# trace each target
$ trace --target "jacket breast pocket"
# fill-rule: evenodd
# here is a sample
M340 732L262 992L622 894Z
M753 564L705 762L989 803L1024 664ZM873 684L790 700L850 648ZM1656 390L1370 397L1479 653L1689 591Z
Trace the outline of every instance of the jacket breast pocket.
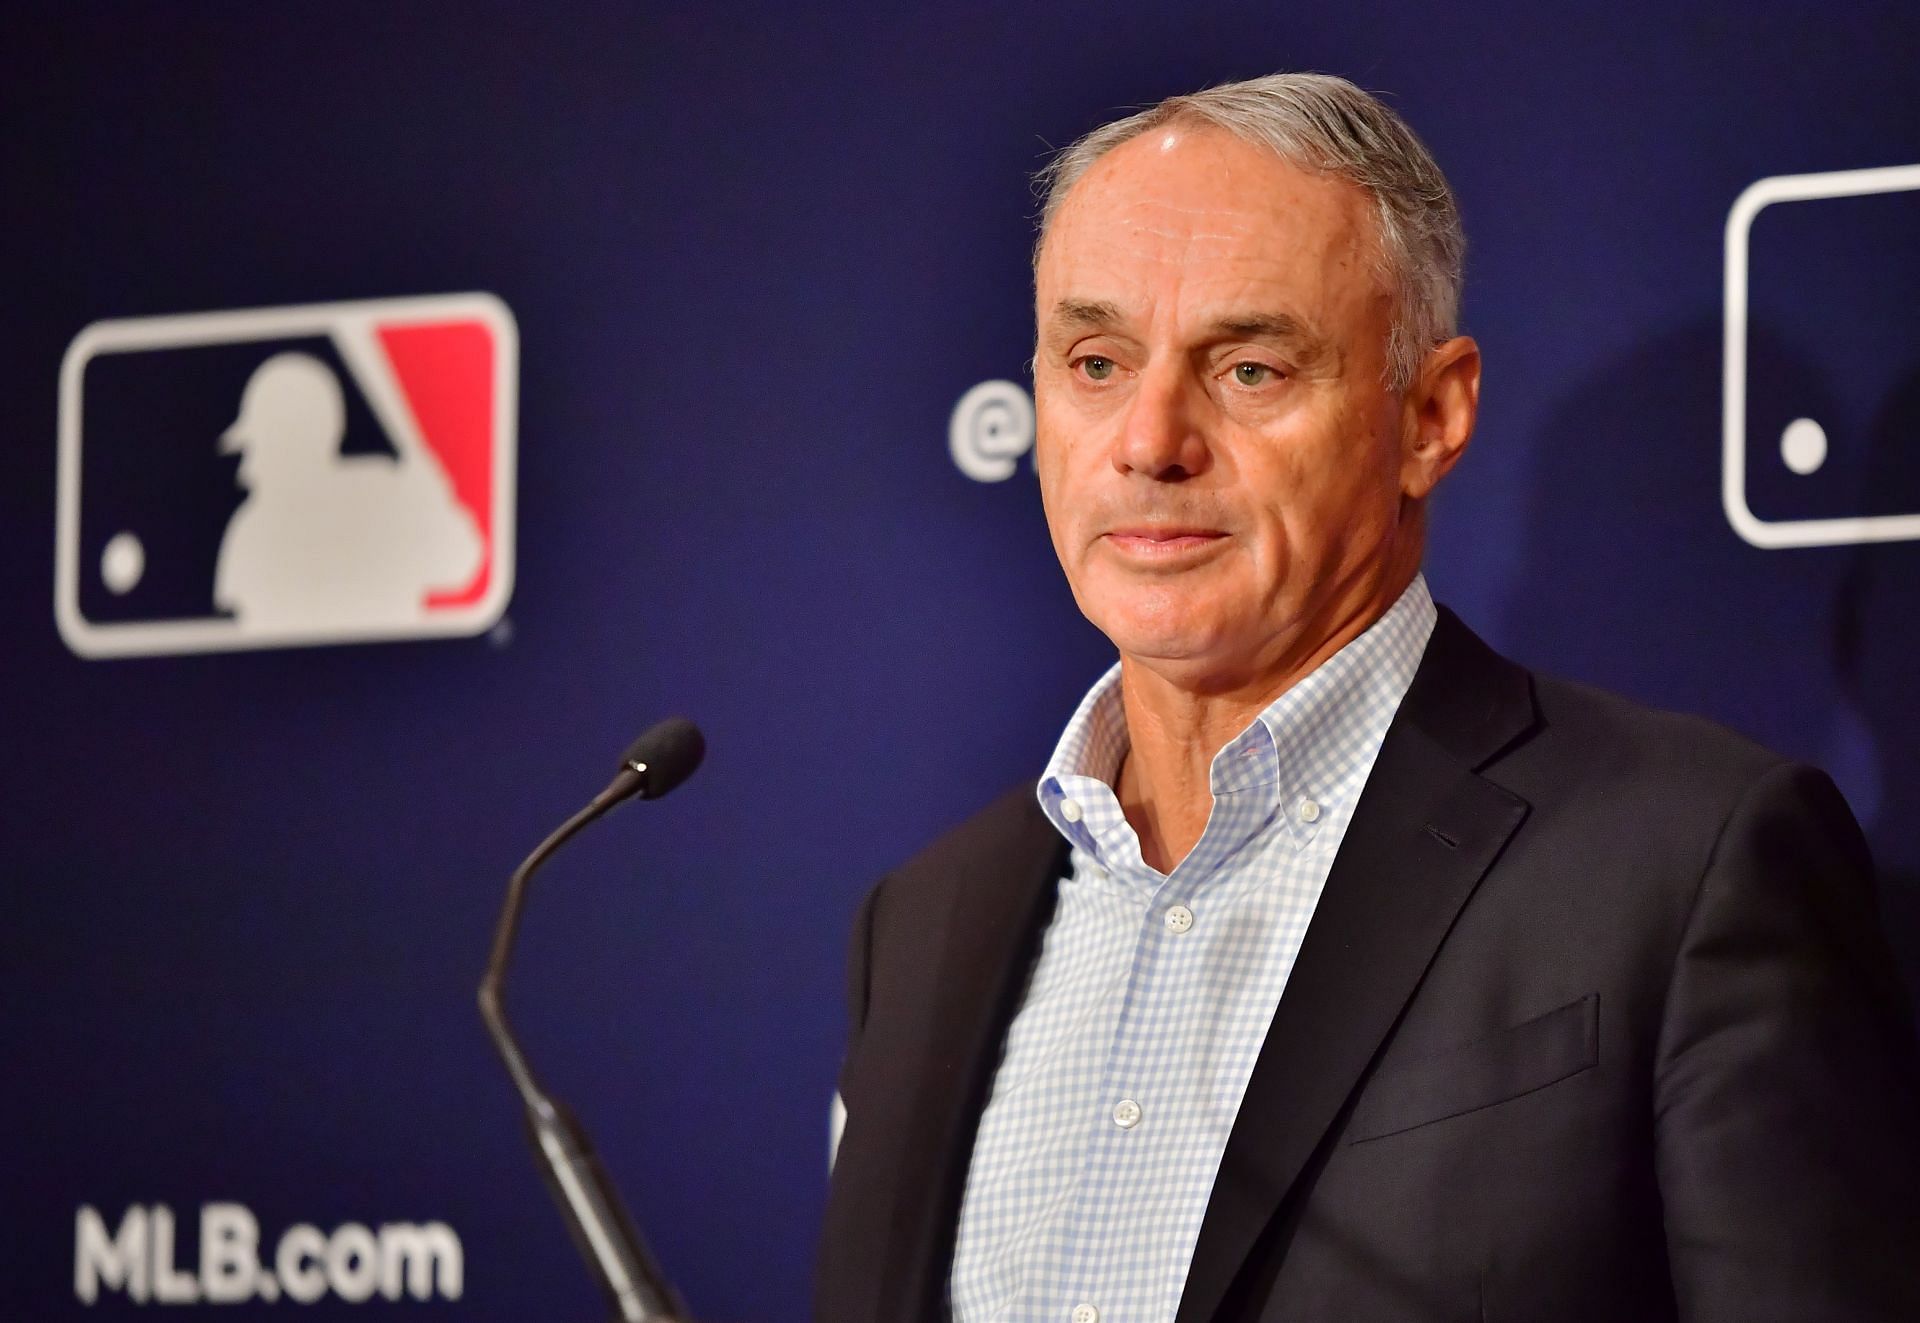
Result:
M1382 1138L1514 1099L1585 1071L1598 1064L1598 994L1590 994L1564 1006L1450 1051L1394 1067L1374 1077L1361 1095L1345 1142L1356 1143Z

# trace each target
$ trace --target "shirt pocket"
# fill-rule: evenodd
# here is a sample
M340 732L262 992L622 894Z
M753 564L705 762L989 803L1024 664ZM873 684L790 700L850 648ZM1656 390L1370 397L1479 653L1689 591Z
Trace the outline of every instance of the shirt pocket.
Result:
M1598 993L1587 995L1547 1013L1452 1050L1397 1066L1375 1077L1362 1092L1345 1140L1351 1144L1389 1136L1502 1103L1567 1079L1598 1064Z

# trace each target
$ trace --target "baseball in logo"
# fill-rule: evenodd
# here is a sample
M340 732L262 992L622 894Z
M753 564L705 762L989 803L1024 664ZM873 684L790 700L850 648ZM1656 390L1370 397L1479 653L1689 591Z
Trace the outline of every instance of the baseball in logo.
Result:
M461 294L104 321L83 329L67 351L61 377L54 616L72 651L93 658L476 634L501 618L512 587L517 334L510 310L489 294Z

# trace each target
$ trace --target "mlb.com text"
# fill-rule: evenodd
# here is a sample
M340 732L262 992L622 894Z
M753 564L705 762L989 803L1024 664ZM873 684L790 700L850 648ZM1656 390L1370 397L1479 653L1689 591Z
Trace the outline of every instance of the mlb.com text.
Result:
M198 1268L179 1266L175 1212L165 1204L130 1206L113 1230L93 1206L81 1206L75 1218L74 1290L79 1301L92 1305L103 1292L120 1293L140 1304L237 1304L253 1300L313 1303L331 1295L344 1301L459 1299L463 1284L463 1252L457 1234L445 1223L386 1223L376 1227L348 1221L328 1232L310 1224L296 1224L281 1233L268 1256L262 1257L259 1221L244 1204L208 1202L199 1209Z

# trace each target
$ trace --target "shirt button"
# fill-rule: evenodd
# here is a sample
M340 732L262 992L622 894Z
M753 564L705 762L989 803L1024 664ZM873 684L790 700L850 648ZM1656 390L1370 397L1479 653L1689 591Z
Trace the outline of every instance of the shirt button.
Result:
M1098 1309L1091 1304L1083 1303L1073 1309L1071 1316L1071 1323L1098 1323L1099 1315Z
M1113 1122L1121 1129L1130 1129L1137 1125L1142 1118L1142 1110L1137 1102L1131 1099L1123 1099L1115 1105L1111 1113Z
M1059 808L1062 817L1069 823L1077 823L1082 819L1083 813L1082 807L1076 799L1066 798L1061 801Z
M1166 911L1164 918L1166 928L1173 933L1182 934L1190 930L1194 923L1194 915L1190 909L1181 905L1174 905Z
M1298 806L1298 814L1301 821L1310 824L1318 820L1321 815L1321 806L1317 801L1310 799L1303 799Z

